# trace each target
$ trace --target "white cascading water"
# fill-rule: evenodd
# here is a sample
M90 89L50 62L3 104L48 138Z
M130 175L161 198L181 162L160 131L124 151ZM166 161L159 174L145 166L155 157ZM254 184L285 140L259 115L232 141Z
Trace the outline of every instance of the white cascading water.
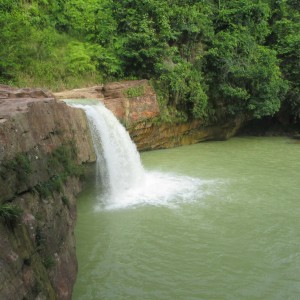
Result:
M141 204L162 205L173 205L178 200L183 200L193 201L195 197L199 198L199 187L210 182L186 176L182 176L166 173L149 171L145 171L141 163L140 157L135 145L131 140L129 134L112 113L102 103L94 105L71 104L73 106L84 109L88 118L92 137L97 157L97 176L101 191L101 198L105 209L115 209L124 208ZM103 209L103 204L98 206Z

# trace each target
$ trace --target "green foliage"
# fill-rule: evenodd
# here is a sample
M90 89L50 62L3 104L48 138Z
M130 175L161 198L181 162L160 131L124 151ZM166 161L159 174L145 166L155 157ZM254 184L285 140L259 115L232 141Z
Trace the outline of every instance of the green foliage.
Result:
M85 36L88 41L94 42L98 43L103 46L111 43L115 34L117 26L117 20L113 18L111 9L112 1L108 0L102 0L100 4L98 0L89 0L85 1L79 0L70 0L65 2L64 11L64 15L67 20L68 31L77 34L75 35Z
M203 48L206 42L209 42L214 33L214 30L212 21L213 17L212 6L207 2L205 3L197 1L188 1L184 3L181 1L175 1L169 9L170 11L170 17L169 21L172 34L168 45L173 45L180 50L180 55L189 61L193 61L203 54Z
M124 91L125 96L129 98L139 97L144 95L145 91L144 89L144 85L142 85L135 87L131 87Z
M242 114L255 118L273 115L280 110L284 110L294 122L300 122L300 85L299 81L300 59L299 50L300 46L299 33L300 29L299 0L276 1L264 0L230 0L226 1L172 0L125 0L121 1L105 0L90 0L16 1L2 0L0 4L0 83L46 87L56 90L90 85L109 80L128 78L149 78L153 81L160 100L164 118L170 120L193 118L204 118L217 119Z
M34 189L39 195L42 199L48 198L48 197L52 196L54 192L60 193L61 191L62 193L63 185L67 178L66 174L62 174L58 175L55 175L51 177L51 179L45 182L37 184L34 188Z
M33 190L43 199L53 196L54 192L58 193L62 193L64 184L69 176L83 177L83 167L76 163L77 157L77 151L76 146L73 142L68 144L62 145L53 151L49 159L48 164L48 171L50 176L52 174L51 178L47 181L40 183L35 186Z
M286 88L286 84L281 75L279 67L279 63L275 52L264 46L258 44L248 30L241 28L237 28L233 30L221 31L214 37L213 46L207 51L206 58L206 70L210 77L209 85L210 89L209 95L215 107L222 107L223 111L223 116L229 115L244 114L257 118L270 115L274 115L280 108L281 102Z
M35 186L34 191L36 191L42 199L45 199L51 196L52 192L48 186L49 186L48 182L44 183L40 183Z
M263 42L265 38L270 32L270 28L268 23L270 14L270 7L267 1L260 1L238 0L224 1L224 2L217 16L217 31L229 31L233 32L238 28L243 29L248 31L251 36L255 38L255 40L259 42Z
M43 264L46 269L49 269L55 266L56 263L54 258L50 256L48 256L43 259Z
M16 226L17 222L22 214L23 212L23 210L17 206L9 203L5 203L0 205L0 218L8 228L12 229Z
M17 179L20 181L25 181L28 179L28 175L32 172L31 164L30 160L26 154L20 154L14 159L16 160L11 161L11 168L17 172Z
M76 60L69 51L69 45L75 40L68 35L61 33L56 30L56 26L59 22L50 19L52 18L48 13L52 10L56 10L59 6L56 7L35 1L31 1L25 5L19 4L8 6L0 6L0 41L2 45L0 49L0 83L8 83L23 86L34 86L47 87L54 90L73 87L84 84L99 81L102 77L101 73L94 71L93 62L94 62L92 57L92 67L84 60L85 65L76 72L74 72L75 67L71 65L70 69L70 61Z
M14 159L4 162L1 168L0 172L0 176L4 179L6 178L6 172L10 171L15 172L17 181L20 184L27 181L29 175L32 171L31 163L29 157L25 154L18 154Z
M117 31L120 38L120 47L118 52L124 64L126 75L133 75L137 74L142 77L149 77L150 74L153 73L155 64L160 61L164 54L167 44L167 38L171 36L170 26L168 22L168 16L170 10L166 1L150 0L146 1L130 0L126 0L124 1L115 1L113 4L113 16L118 22Z
M49 170L53 171L54 170L60 171L61 172L66 176L77 176L79 177L83 175L83 170L81 166L80 166L76 163L77 157L77 149L75 143L71 142L72 143L62 145L60 146L52 152L51 157L49 160Z
M111 52L107 49L99 45L87 43L77 42L72 42L68 44L68 54L66 55L66 59L67 69L71 74L76 75L93 73L100 70L103 75L110 76L116 75L117 73L121 72L120 64L116 56Z
M162 92L163 98L168 99L168 106L173 106L176 110L186 112L188 116L197 118L201 117L205 117L206 113L207 97L205 90L206 87L203 80L202 74L190 63L183 60L175 64L173 64L161 71L161 75L156 83L158 87Z
M95 61L93 61L92 57L93 53L92 48L91 46L85 43L75 42L71 42L68 46L68 54L66 58L66 62L68 67L69 72L73 74L82 74L86 72L95 72L96 68Z
M300 50L300 38L299 34L300 30L300 19L299 2L295 1L288 1L281 4L277 9L277 13L274 17L272 40L270 42L275 44L275 48L281 61L281 69L288 82L288 91L283 103L283 110L288 111L292 117L291 121L296 122L300 120Z

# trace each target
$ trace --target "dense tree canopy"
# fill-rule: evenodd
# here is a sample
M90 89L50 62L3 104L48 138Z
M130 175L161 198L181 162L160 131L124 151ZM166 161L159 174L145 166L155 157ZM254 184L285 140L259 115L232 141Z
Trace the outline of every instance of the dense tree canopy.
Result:
M209 0L125 0L121 1L105 0L2 0L0 4L0 83L20 85L43 86L56 90L110 80L130 78L147 78L152 80L163 106L168 108L168 117L217 119L243 115L253 118L272 116L280 110L287 112L294 123L300 121L300 9L299 0Z

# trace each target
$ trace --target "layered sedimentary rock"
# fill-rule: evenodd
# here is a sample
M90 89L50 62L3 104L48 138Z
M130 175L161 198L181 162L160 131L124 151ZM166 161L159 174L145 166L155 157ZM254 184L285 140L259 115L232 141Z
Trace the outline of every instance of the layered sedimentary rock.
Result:
M155 93L153 89L149 84L147 80L140 80L138 81L131 81L117 82L111 83L104 85L103 90L103 94L104 98L101 100L105 105L109 109L110 109L121 122L128 126L144 120L150 119L155 117L159 115L159 108Z
M225 121L220 124L210 125L205 124L202 120L195 120L183 123L169 123L157 122L160 113L156 95L153 89L147 80L132 81L114 82L95 87L80 89L54 94L61 99L72 98L78 99L87 98L92 98L97 99L106 105L125 126L128 130L138 149L142 150L160 149L196 143L208 140L222 140L227 139L236 134L243 123L242 118L236 118L235 120Z
M159 115L159 108L155 92L147 80L136 80L134 81L130 81L114 82L103 85L96 86L88 88L78 89L56 93L55 96L59 99L97 99L104 104L107 108L111 110L115 115L123 124L130 125L144 120L153 118Z
M140 151L170 148L179 146L188 145L210 140L225 140L235 135L242 125L244 121L242 119L238 119L229 122L225 122L222 124L207 126L200 120L196 120L188 122L175 124L165 123L158 124L150 121L146 122L142 122L129 127L128 130L131 137Z
M62 102L57 102L52 94L40 89L15 89L0 85L0 266L0 299L70 299L77 272L74 231L76 216L75 196L81 189L82 184L80 178L84 172L84 166L91 162L95 161L95 155L88 128L85 113L81 110L69 107Z
M89 87L76 89L63 91L54 93L55 97L58 99L99 99L99 100L103 99L103 85L97 85L99 86L95 86Z

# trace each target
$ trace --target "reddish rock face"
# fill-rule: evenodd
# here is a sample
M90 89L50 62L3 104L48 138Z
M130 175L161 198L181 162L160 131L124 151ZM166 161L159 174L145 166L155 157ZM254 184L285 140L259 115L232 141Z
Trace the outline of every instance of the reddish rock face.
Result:
M103 85L80 89L74 89L74 90L57 93L54 95L59 99L97 99L103 103L107 108L111 110L118 119L124 124L129 125L151 118L158 116L160 112L155 92L147 80L137 80L133 81L114 82Z
M160 112L155 92L147 80L141 80L137 81L128 81L111 83L104 85L103 90L103 95L104 97L102 101L108 109L110 109L120 121L128 125L158 116Z

